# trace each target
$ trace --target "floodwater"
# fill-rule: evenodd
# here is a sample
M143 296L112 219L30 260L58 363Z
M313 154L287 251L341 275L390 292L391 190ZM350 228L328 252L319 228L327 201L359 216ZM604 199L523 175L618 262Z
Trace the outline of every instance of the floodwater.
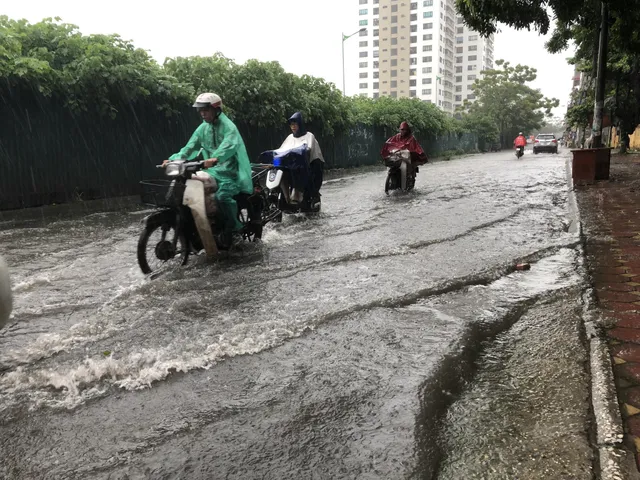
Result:
M193 256L187 266L150 280L141 274L134 257L141 221L150 211L123 201L0 213L0 246L12 270L15 313L0 335L0 478L199 479L591 478L592 453L588 441L589 415L586 355L581 332L582 259L563 155L526 155L520 160L505 152L463 158L421 166L415 192L385 196L383 170L334 178L323 186L323 211L318 217L286 216L282 224L268 226L261 245L247 245L212 264ZM531 271L514 271L515 263L531 262Z

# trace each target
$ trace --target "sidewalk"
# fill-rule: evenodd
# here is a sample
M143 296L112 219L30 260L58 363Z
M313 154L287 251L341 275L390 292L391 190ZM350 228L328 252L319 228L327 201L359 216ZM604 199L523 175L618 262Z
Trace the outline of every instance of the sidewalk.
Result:
M586 244L587 262L600 309L607 321L607 338L613 366L617 393L625 431L624 443L635 456L636 465L640 471L640 155L613 156L611 163L611 180L584 187L575 188L578 201Z

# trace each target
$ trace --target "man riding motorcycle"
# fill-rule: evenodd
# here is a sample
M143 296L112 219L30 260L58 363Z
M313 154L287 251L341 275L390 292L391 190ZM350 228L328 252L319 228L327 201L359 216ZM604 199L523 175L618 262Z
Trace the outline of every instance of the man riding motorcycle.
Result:
M385 143L381 151L382 158L388 158L392 151L399 150L408 150L411 154L411 172L407 173L413 176L417 166L428 163L428 157L414 136L408 122L405 121L400 124L399 133L388 139Z
M514 148L525 147L527 143L526 139L521 131L519 133L515 140L514 141Z
M304 189L305 193L304 200L308 202L312 205L320 200L320 191L323 181L324 158L315 136L310 132L306 130L301 112L296 112L289 118L288 122L292 133L286 138L281 146L276 152L280 152L298 147L304 144L309 150L309 180L308 187ZM298 200L293 198L292 201Z
M251 166L243 140L236 126L222 111L222 99L214 93L202 93L196 99L193 105L201 116L203 122L194 132L186 146L163 162L163 165L174 160L193 160L202 150L205 160L203 172L214 178L218 186L215 196L223 225L222 230L228 240L243 227L238 218L238 209L236 201L233 197L241 193L251 194L253 190Z

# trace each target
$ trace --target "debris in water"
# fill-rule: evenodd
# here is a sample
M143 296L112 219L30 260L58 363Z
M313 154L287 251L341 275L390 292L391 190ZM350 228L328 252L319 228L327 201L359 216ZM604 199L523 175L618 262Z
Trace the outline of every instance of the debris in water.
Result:
M530 270L531 267L529 263L518 263L515 268L520 271Z

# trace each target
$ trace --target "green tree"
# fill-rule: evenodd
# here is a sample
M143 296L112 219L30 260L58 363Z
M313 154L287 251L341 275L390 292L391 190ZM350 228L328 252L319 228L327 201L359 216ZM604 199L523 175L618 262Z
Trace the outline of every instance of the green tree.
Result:
M472 87L477 100L473 103L466 100L462 108L472 121L482 119L487 126L492 123L498 128L503 146L508 146L513 138L519 131L528 132L541 126L546 118L551 117L551 109L559 105L559 100L545 98L541 92L526 85L536 79L536 70L527 66L517 65L512 67L509 62L498 60L495 65L500 68L483 71L483 77L475 82Z
M62 99L67 107L73 110L94 110L101 114L116 116L118 109L141 100L152 98L156 107L169 113L181 107L185 99L192 96L192 88L170 76L143 50L137 48L117 35L97 35L83 36L74 25L62 23L59 18L53 19L49 18L31 25L25 20L16 21L0 15L0 75L5 81L0 87L0 95L7 95L10 89L36 91L45 96L54 96Z

